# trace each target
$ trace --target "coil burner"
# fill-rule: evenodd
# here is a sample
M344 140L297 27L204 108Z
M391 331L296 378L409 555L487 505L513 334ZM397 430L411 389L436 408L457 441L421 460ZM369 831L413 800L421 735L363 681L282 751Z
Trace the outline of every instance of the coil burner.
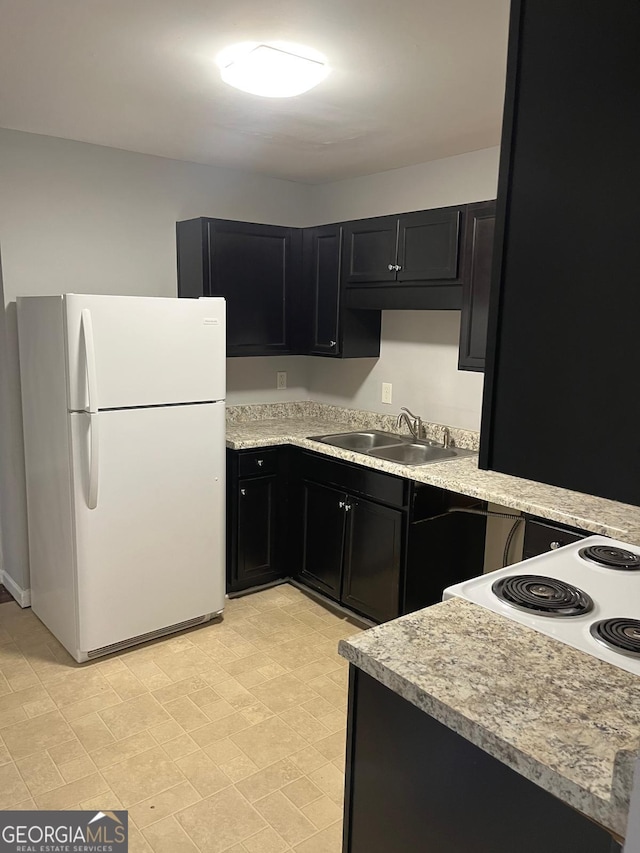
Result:
M632 571L640 569L640 555L624 549L615 546L603 545L596 545L583 548L579 551L579 556L584 559L597 565L607 568L624 571Z
M492 586L492 590L496 596L512 607L526 612L555 617L572 617L584 615L593 609L593 601L585 592L561 580L535 575L514 575L499 579Z

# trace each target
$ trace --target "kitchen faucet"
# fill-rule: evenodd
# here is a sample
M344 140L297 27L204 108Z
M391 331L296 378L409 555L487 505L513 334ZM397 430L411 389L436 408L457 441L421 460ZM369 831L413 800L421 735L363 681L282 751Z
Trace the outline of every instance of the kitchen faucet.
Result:
M413 438L416 440L423 438L423 426L421 418L419 416L415 415L406 407L402 407L396 421L396 430L402 425L403 421L408 428Z

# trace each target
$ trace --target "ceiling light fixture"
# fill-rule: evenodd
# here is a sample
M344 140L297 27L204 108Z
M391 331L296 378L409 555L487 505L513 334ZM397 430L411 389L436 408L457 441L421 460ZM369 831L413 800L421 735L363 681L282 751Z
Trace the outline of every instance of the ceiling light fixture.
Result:
M223 81L232 86L248 93L264 97L283 98L296 96L312 89L328 76L330 69L322 55L310 48L286 43L277 42L272 44L256 43L245 43L233 46L223 51L217 59Z

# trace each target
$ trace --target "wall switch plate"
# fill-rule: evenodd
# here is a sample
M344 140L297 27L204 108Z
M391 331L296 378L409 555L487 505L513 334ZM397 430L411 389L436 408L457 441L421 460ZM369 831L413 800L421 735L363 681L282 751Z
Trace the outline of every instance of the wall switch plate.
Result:
M392 404L392 383L383 382L382 385L381 402L387 404Z
M276 389L279 390L285 390L287 387L287 375L286 371L280 371L282 372L277 372L277 376Z

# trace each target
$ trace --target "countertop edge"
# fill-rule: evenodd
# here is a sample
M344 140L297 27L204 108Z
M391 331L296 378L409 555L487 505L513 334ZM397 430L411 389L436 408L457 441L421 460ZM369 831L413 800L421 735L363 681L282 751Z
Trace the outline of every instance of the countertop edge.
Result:
M339 641L338 653L351 664L370 676L399 696L507 766L621 838L625 835L629 805L629 793L637 755L627 750L620 750L616 756L611 785L612 799L603 799L568 779L547 765L507 743L498 735L421 690L405 678L351 644L348 639Z
M514 495L497 483L494 488L478 487L464 480L464 476L456 477L447 473L457 461L435 462L417 469L329 445L293 434L283 435L263 436L253 439L227 439L227 447L232 450L243 450L290 445L315 452L337 460L359 465L416 482L430 485L534 515L542 518L582 529L590 533L608 536L634 544L640 544L640 528L630 527L618 527L586 517L577 512L564 511L527 496L527 489L541 488L566 492L558 487L526 480L497 472L481 471L484 476L508 477L513 483L513 488L521 490L524 496ZM608 500L575 492L576 500L585 499Z

